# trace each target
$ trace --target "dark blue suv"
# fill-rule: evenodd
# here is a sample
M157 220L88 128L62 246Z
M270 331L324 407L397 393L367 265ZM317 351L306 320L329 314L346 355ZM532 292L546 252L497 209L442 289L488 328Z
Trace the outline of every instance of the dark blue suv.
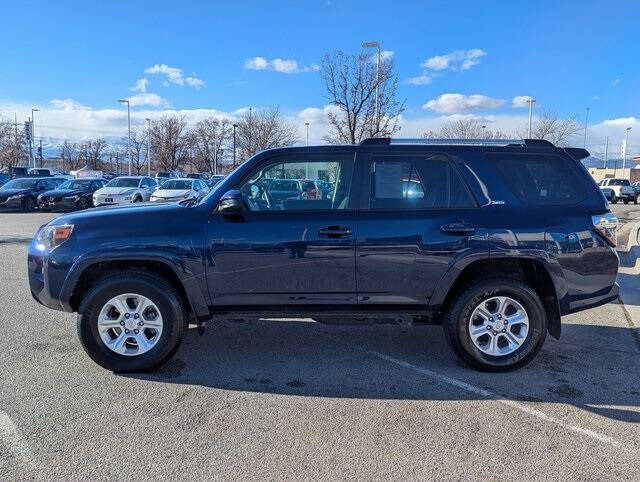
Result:
M602 194L579 160L589 155L584 149L557 148L545 141L479 141L371 139L356 146L295 147L264 151L246 162L201 200L187 200L168 205L144 205L90 210L59 217L37 231L28 255L29 282L34 299L50 308L78 313L78 336L88 355L101 366L116 371L148 370L167 360L178 347L188 325L222 318L310 316L319 322L338 323L349 318L442 323L448 340L460 359L479 370L498 371L524 366L539 351L548 332L556 338L561 334L561 316L610 302L617 298L616 220ZM317 190L312 197L269 192L277 179L318 179L332 186L331 192Z

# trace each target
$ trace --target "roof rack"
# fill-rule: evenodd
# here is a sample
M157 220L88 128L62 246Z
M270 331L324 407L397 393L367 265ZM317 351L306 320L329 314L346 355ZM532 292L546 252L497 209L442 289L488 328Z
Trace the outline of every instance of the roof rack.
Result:
M369 138L360 142L360 145L454 145L479 146L516 146L539 147L555 147L549 141L536 139L462 139L440 138Z

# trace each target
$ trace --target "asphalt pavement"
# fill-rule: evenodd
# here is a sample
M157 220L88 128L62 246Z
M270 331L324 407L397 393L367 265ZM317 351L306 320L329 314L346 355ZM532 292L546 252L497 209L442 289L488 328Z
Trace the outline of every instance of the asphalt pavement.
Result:
M633 312L640 299L635 297L629 310L617 303L565 317L560 341L549 338L535 362L518 371L505 374L477 373L458 363L446 344L441 329L434 326L406 327L385 325L366 327L321 325L305 320L224 321L210 326L203 337L192 328L175 357L153 373L122 376L101 369L84 354L76 337L75 316L43 308L30 297L26 273L26 252L31 236L53 215L35 214L0 214L0 328L0 478L97 479L215 478L226 479L338 478L539 479L640 479L640 344ZM614 210L632 218L633 206L617 205ZM626 285L640 289L633 272L626 274Z

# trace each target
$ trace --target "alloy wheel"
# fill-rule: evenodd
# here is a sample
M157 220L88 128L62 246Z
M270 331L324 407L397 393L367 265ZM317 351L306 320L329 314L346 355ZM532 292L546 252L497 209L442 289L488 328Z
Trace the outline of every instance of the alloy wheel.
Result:
M523 344L529 331L529 318L525 309L518 301L506 296L495 296L484 300L475 307L470 317L468 324L469 335L475 347L484 353L493 356L503 356L511 354Z

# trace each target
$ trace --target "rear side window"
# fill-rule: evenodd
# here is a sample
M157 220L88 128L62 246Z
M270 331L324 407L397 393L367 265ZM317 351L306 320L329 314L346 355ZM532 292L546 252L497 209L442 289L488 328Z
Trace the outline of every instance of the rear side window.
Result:
M447 160L428 158L402 159L385 158L373 161L372 169L370 209L440 209L476 207L474 202L456 171L452 167Z
M558 156L550 155L520 154L490 154L486 156L492 162L504 181L511 190L524 204L541 206L548 205L569 205L579 203L587 197L585 187L579 177L582 173L577 169L572 168L569 161Z

